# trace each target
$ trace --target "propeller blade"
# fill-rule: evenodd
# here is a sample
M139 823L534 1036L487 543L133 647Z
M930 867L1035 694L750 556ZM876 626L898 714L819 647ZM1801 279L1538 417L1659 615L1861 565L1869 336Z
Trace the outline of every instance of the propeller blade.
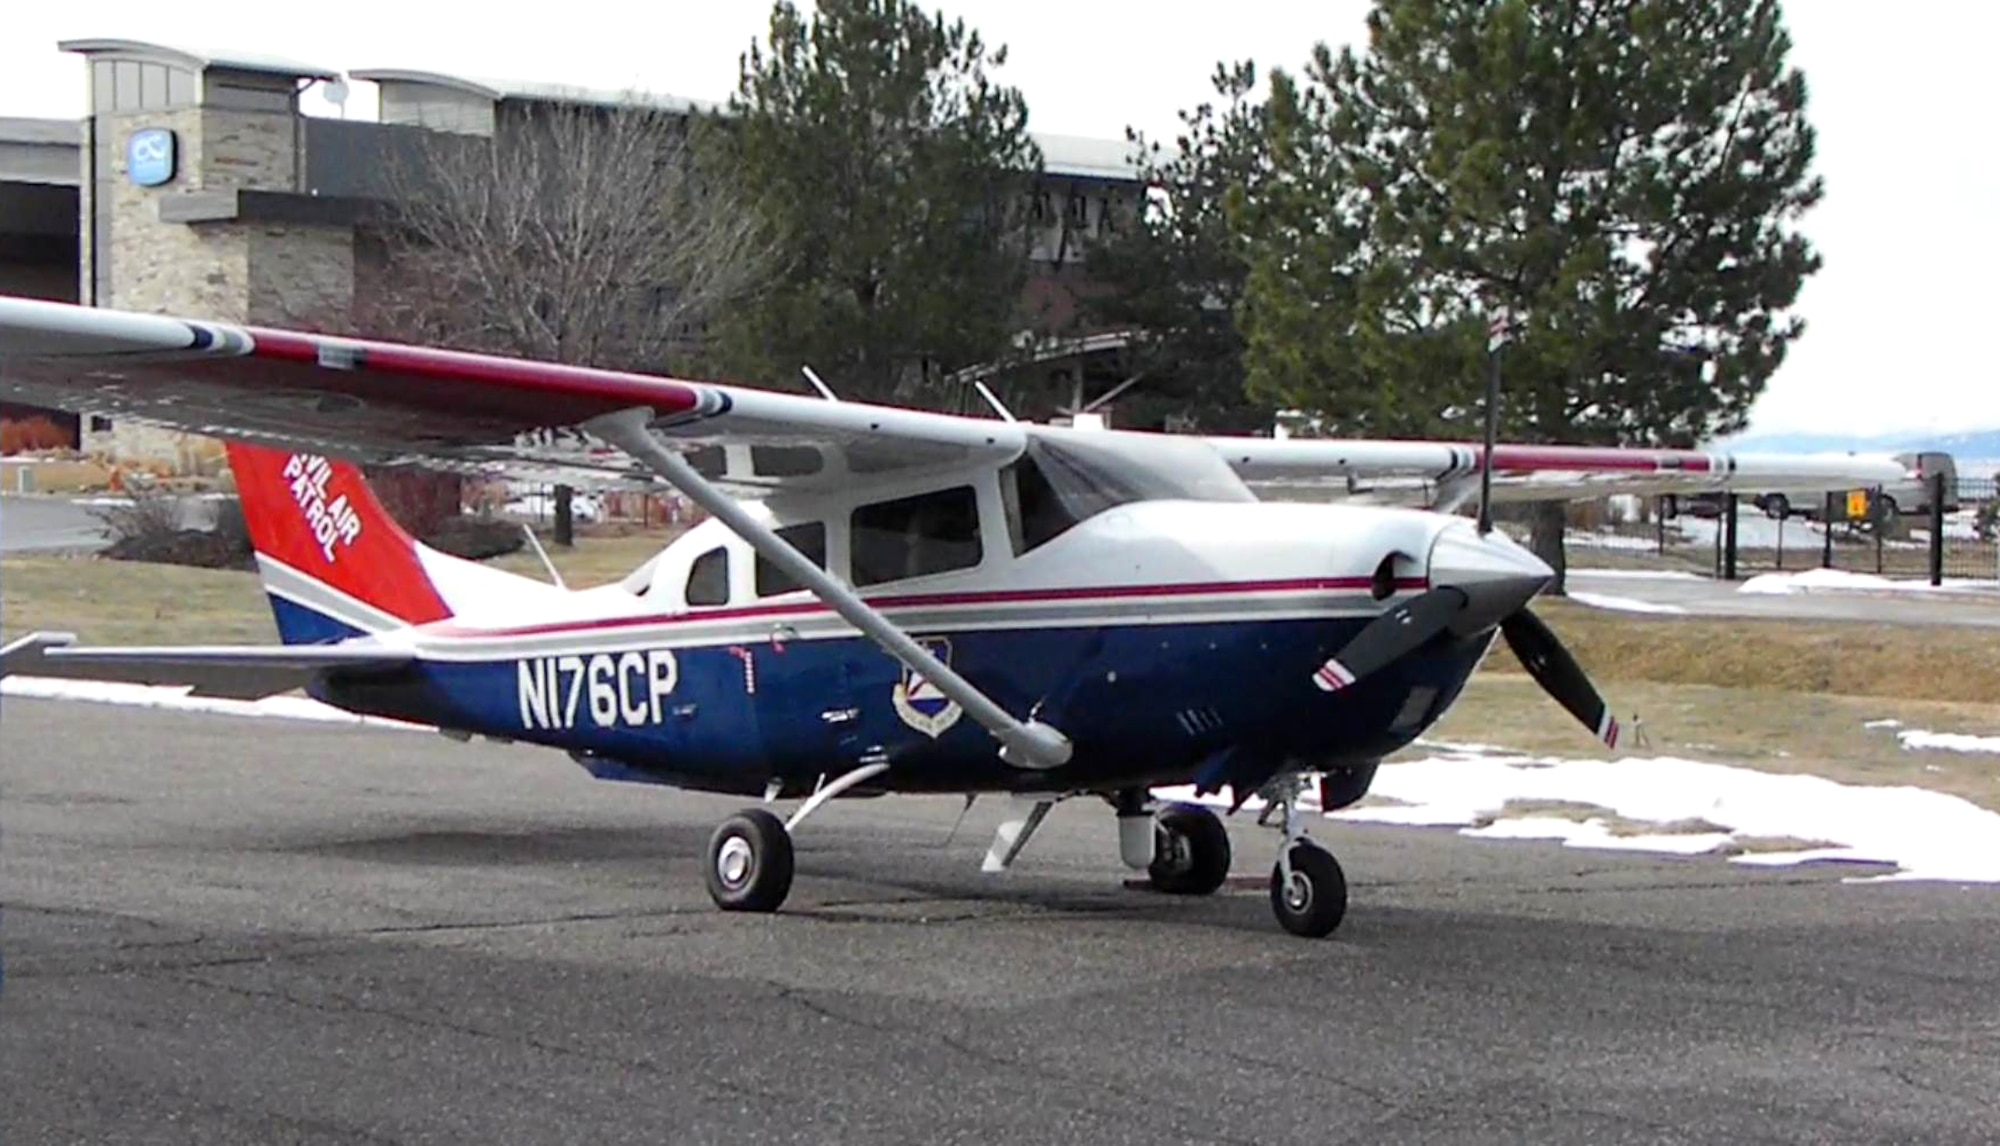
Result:
M1322 691L1337 692L1411 652L1448 627L1469 600L1466 594L1457 588L1443 587L1429 590L1387 612L1368 624L1333 658L1326 661L1314 675L1314 682Z
M1508 644L1530 674L1544 690L1595 734L1608 748L1617 749L1621 734L1620 725L1581 667L1548 626L1529 610L1524 608L1507 617L1501 627Z

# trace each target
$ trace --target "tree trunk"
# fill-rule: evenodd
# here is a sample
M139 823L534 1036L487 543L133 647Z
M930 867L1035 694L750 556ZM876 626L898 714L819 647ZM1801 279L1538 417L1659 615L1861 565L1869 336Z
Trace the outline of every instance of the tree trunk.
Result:
M1530 549L1554 571L1555 576L1546 592L1560 597L1566 594L1566 566L1564 546L1564 537L1566 526L1566 502L1537 502L1532 505L1530 517L1531 525Z
M557 545L565 547L574 547L573 488L564 484L558 484L554 490L554 512L553 516L554 540Z

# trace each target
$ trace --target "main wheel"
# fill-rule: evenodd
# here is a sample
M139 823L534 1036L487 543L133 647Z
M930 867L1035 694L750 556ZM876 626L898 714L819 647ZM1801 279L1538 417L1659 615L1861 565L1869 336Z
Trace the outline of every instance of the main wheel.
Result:
M1270 898L1276 918L1290 933L1308 938L1322 938L1332 933L1344 918L1347 902L1347 891L1343 870L1331 854L1311 843L1302 842L1293 846L1290 855L1291 877L1286 881L1283 865L1274 865L1270 883Z
M775 911L788 895L794 873L794 852L791 838L779 818L762 809L747 809L726 819L712 835L707 852L706 885L715 904L723 910L765 912Z
M1175 806L1161 811L1156 818L1155 858L1148 868L1149 881L1155 889L1171 894L1206 895L1218 890L1226 879L1232 862L1231 847L1227 831L1219 817L1205 807Z

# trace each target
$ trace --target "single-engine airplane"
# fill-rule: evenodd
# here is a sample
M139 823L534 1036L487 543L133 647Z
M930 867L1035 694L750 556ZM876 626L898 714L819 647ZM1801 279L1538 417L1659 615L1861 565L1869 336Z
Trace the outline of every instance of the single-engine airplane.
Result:
M1231 438L1063 428L940 413L335 337L0 297L0 376L12 399L153 422L224 439L282 646L84 649L66 634L34 633L4 650L0 672L182 685L207 694L249 699L297 689L343 710L429 724L447 733L561 748L595 776L802 802L783 820L760 804L723 821L707 847L705 883L722 909L775 911L793 883L793 833L828 800L842 795L1004 793L1013 801L983 866L1008 868L1057 800L1095 795L1114 809L1121 858L1163 892L1206 895L1226 882L1231 841L1216 813L1150 795L1172 784L1262 801L1282 835L1268 890L1282 927L1315 938L1336 929L1348 905L1343 870L1306 832L1305 793L1329 811L1362 798L1380 761L1437 722L1501 634L1545 690L1609 747L1618 744L1619 722L1529 602L1551 580L1550 568L1488 525L1489 501L1728 489L1809 491L1890 484L1906 476L1894 460L1512 445L1480 446L1428 442ZM620 582L576 591L445 555L414 541L372 496L357 464L421 464L608 486L674 487L711 515ZM1260 500L1252 487L1277 489L1294 500ZM1478 500L1480 524L1455 513Z

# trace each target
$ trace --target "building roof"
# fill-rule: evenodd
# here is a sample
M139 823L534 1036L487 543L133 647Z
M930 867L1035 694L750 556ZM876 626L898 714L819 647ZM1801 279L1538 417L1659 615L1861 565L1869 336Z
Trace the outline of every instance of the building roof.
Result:
M1035 133L1034 138L1042 149L1045 170L1053 174L1075 177L1130 181L1140 178L1139 167L1133 157L1137 147L1126 140L1111 140L1088 137Z
M115 38L91 38L59 41L59 50L86 55L112 55L145 59L198 70L210 68L329 81L340 79L340 72L289 59L263 54L208 50Z
M613 90L484 77L474 77L408 69L370 68L349 71L350 78L377 83L403 83L432 85L495 101L533 101L618 106L638 103L679 112L713 112L725 109L723 103L635 89ZM1133 145L1126 141L1063 135L1031 133L1043 153L1045 172L1064 177L1132 181L1140 177L1138 165L1132 160Z
M524 101L619 106L642 104L672 111L690 112L719 110L722 105L675 95L637 90L618 90L494 78L451 75L421 70L384 68L368 68L349 71L350 78L377 83L407 83L433 85L495 101Z

